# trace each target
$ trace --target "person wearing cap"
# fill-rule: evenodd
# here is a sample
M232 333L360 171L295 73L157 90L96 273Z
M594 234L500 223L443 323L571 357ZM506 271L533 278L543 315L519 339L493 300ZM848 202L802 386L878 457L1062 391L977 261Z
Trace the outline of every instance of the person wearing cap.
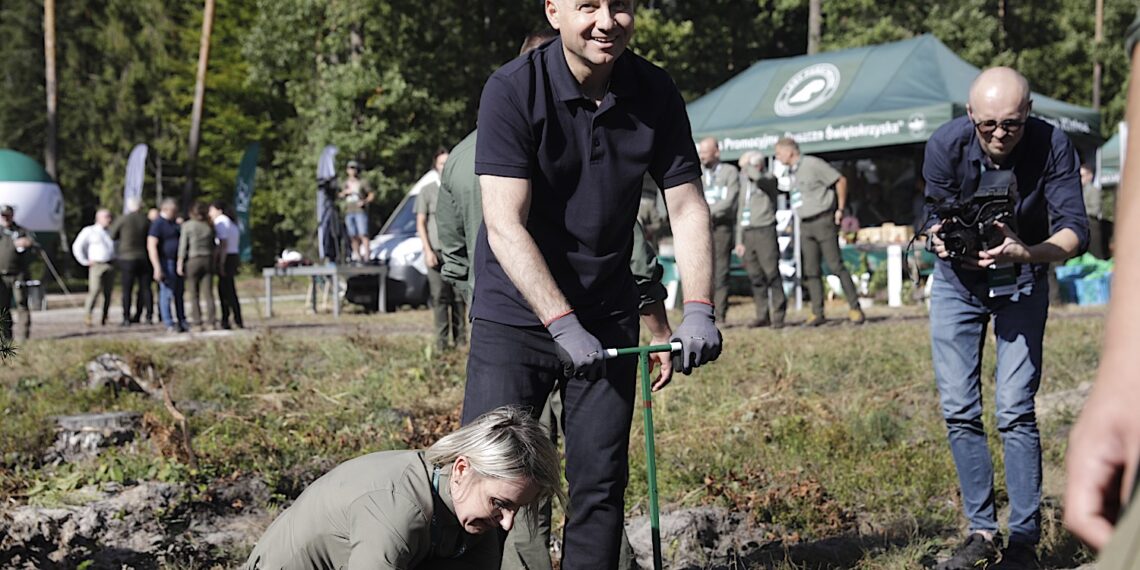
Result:
M750 151L743 154L739 159L742 187L738 217L735 251L742 260L748 273L757 316L748 326L780 328L784 326L787 302L779 267L780 254L776 227L777 191L777 180L769 173L764 171L764 159L762 153Z
M504 407L488 412L459 430L443 437L426 450L403 450L378 452L349 460L316 480L271 524L250 555L242 570L255 570L347 568L352 569L498 569L499 544L494 530L510 530L518 520L533 517L533 504L557 495L565 503L561 484L559 455L544 429L523 409Z
M86 326L92 326L92 314L96 300L101 294L102 300L101 325L106 326L110 307L114 278L114 270L112 263L115 257L114 243L108 231L112 218L111 212L105 208L100 208L95 215L94 223L81 230L72 245L72 253L79 264L88 268L88 293L85 303L84 321Z
M31 324L27 293L25 283L34 243L29 233L14 221L15 209L10 205L0 205L0 340L9 341L13 339L12 301L15 300L15 309L20 313L20 340L29 338Z
M367 181L359 177L360 166L356 160L349 160L346 167L347 177L339 196L345 202L345 225L351 244L351 258L362 262L368 260L369 256L368 216L367 209L374 197Z

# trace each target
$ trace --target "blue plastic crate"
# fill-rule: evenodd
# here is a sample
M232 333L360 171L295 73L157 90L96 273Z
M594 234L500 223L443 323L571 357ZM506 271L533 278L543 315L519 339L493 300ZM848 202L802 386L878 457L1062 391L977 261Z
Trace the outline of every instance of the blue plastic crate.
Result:
M1095 267L1091 265L1071 265L1069 266L1059 266L1054 269L1056 275L1062 301L1068 303L1078 303L1077 288L1077 282L1094 271Z
M1111 273L1099 276L1090 276L1075 281L1075 286L1076 300L1077 304L1082 306L1099 305L1107 304L1109 299L1110 293Z

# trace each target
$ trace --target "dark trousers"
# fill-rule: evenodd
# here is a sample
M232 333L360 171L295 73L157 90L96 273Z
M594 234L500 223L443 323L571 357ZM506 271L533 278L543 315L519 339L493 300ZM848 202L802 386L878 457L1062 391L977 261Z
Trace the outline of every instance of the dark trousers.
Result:
M537 418L551 391L558 387L563 400L562 423L565 435L566 474L569 485L570 515L565 525L562 569L614 569L618 564L624 520L624 494L628 479L629 434L636 388L636 357L621 357L607 362L607 377L593 382L578 378L565 378L552 337L544 327L514 327L477 319L473 322L462 423L468 424L483 413L504 405L527 406ZM635 314L607 321L588 322L583 324L606 348L635 346L638 341L638 325Z
M850 274L843 262L838 243L838 230L831 213L827 213L801 221L801 253L803 261L803 281L809 292L813 315L824 316L824 296L822 282L822 268L821 259L826 261L833 274L838 277L849 305L853 309L859 309L858 296Z
M454 346L459 346L466 343L466 325L467 317L466 304L462 295L449 283L443 279L438 269L429 267L427 271L431 304L438 348L442 349Z
M713 230L713 241L714 247L713 258L714 280L714 296L713 300L716 320L721 323L725 320L728 307L729 283L731 257L734 246L734 229L732 225L714 225Z
M786 311L787 301L783 286L783 280L779 270L779 246L775 225L747 227L742 231L742 241L745 249L743 262L749 277L758 320L776 323L783 323Z
M147 320L153 319L153 302L152 287L153 271L149 262L145 259L119 259L117 263L120 274L120 282L122 293L121 302L124 321L139 322L145 310ZM132 297L136 283L138 287L134 314L131 313Z
M190 257L184 264L184 276L187 292L191 302L192 316L193 323L199 326L203 326L208 322L211 326L215 324L216 320L213 287L213 257L209 255ZM201 298L205 299L208 321L202 322Z
M25 274L5 274L0 276L0 340L7 341L13 340L13 310L20 313L20 340L26 340L30 335L30 311L28 305L28 298L26 286L24 286Z
M224 259L222 272L218 278L218 286L219 300L221 307L221 319L223 326L228 325L232 314L234 323L239 327L244 327L239 300L236 292L235 277L240 262L238 254L227 254Z
M1111 245L1113 226L1113 221L1090 217L1088 219L1090 233L1089 238L1088 252L1099 259L1105 260L1111 258Z

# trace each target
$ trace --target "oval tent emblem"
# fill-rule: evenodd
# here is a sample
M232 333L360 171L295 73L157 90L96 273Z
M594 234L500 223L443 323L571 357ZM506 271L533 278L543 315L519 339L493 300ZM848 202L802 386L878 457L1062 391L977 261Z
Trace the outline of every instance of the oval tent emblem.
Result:
M809 66L795 73L785 84L777 95L774 107L775 113L780 116L793 116L805 113L817 108L830 99L838 89L841 77L840 71L835 65L828 63L822 63Z

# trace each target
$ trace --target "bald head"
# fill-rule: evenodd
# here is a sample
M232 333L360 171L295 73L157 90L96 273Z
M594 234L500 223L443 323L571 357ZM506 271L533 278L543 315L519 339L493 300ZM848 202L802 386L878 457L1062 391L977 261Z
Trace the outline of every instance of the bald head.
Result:
M1008 67L998 67L984 70L975 80L971 87L967 109L969 117L975 126L979 144L987 155L1000 165L1012 152L1024 135L1024 126L1031 110L1030 89L1028 82L1023 75Z
M699 142L698 149L698 155L703 166L707 168L713 168L719 161L719 149L717 139L713 137L706 137Z
M971 86L969 97L969 104L973 107L986 104L997 103L1011 104L1019 107L1028 103L1030 99L1030 88L1027 79L1014 69L1007 67L995 67L983 71L975 80Z

